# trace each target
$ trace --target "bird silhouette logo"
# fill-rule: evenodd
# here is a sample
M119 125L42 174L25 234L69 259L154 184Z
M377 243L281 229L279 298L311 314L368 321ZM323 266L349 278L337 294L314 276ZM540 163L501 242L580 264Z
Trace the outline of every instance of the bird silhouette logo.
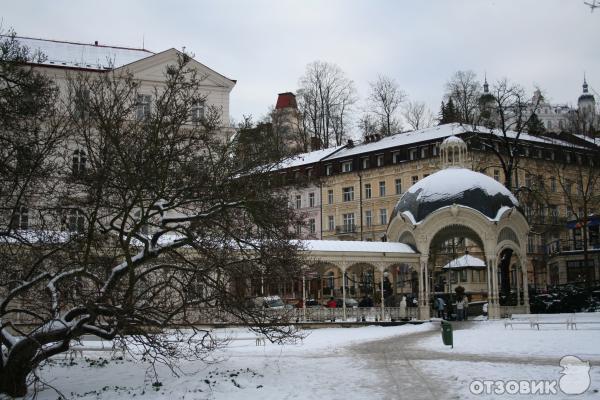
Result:
M569 395L576 395L584 393L589 387L591 383L590 372L590 365L589 361L584 361L575 356L568 355L570 356L565 356L561 359L559 365L564 369L559 373L562 375L559 380L559 387L562 392Z

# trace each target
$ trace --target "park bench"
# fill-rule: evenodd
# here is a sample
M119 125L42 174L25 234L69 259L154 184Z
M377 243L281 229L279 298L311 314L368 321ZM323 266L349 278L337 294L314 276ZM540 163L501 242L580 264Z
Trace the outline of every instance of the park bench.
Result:
M540 325L565 325L567 329L577 329L577 325L586 324L600 324L600 315L598 315L599 318L595 320L586 313L574 313L563 319L557 319L557 316L553 314L513 314L510 319L504 319L504 327L506 328L510 326L512 330L514 325L528 325L531 329L535 328L540 331Z
M79 342L76 344L71 346L65 357L71 360L75 359L78 355L83 358L83 352L102 352L111 353L111 358L116 358L120 352L122 357L125 357L126 349L125 345L115 343L110 341L98 340L100 341L83 342Z

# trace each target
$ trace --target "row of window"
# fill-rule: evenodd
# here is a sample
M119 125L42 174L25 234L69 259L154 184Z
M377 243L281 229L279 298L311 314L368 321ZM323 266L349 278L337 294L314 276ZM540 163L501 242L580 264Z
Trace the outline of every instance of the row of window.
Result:
M392 164L398 164L405 161L410 161L427 158L439 155L439 144L431 145L412 148L405 150L392 151ZM341 161L341 173L348 173L354 171L354 164L352 160ZM360 157L360 169L364 170L371 167L371 160L370 156ZM375 155L375 167L381 167L385 165L385 161L384 154ZM325 167L325 175L330 177L333 173L333 164L327 164Z
M355 198L354 193L354 186L350 186L342 188L342 201L347 202L354 201ZM399 195L403 193L402 188L402 181L400 177L394 180L394 186L395 194ZM373 197L372 184L368 183L364 185L364 198L369 199ZM294 208L299 209L303 207L303 200L301 194L296 194L293 203ZM380 181L378 186L379 192L379 197L385 197L387 194L386 185L386 181ZM308 195L308 207L316 207L316 197L314 192L310 192ZM334 189L328 189L327 194L327 204L334 204ZM413 185L418 182L419 177L416 175L411 177L411 184ZM424 177L429 176L426 173Z
M63 225L65 229L71 232L83 232L85 228L85 216L81 210L77 209L66 209L64 212ZM27 230L31 228L29 210L27 207L19 207L13 214L10 223L10 228L16 230Z
M346 232L354 232L356 226L355 223L355 213L343 213L342 216L342 229ZM388 221L387 209L383 208L379 210L379 225L386 225ZM365 210L365 226L370 227L374 225L373 218L373 210ZM328 219L328 227L327 225L329 231L335 231L336 227L335 216L329 214Z

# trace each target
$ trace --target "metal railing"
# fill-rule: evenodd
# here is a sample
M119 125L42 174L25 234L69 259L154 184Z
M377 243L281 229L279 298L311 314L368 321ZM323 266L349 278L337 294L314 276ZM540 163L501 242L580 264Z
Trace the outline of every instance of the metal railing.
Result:
M383 319L380 307L366 307L346 308L345 317L343 308L327 308L319 307L311 308L309 307L305 309L300 308L288 309L266 309L254 313L256 317L255 321L243 320L233 314L214 308L204 308L198 309L190 313L186 316L187 321L199 325L226 324L246 324L250 322L276 323L323 322L363 322L396 321L418 319L418 307L409 307L402 309L399 307L385 307Z
M560 239L549 243L546 247L546 253L549 255L565 252L572 251L583 251L584 244L582 240L560 240ZM588 245L588 250L600 250L600 240L591 240Z
M357 232L357 228L355 224L343 224L345 225L340 225L335 228L336 233L355 233Z

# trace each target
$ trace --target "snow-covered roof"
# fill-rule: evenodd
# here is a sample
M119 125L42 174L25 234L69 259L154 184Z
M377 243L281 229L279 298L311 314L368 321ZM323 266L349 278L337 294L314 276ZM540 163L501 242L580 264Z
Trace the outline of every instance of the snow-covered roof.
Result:
M20 44L28 47L32 53L39 51L45 55L46 59L40 64L52 66L101 70L117 68L148 57L155 54L149 50L80 43L59 41L21 37L16 37Z
M492 134L499 137L503 137L504 133L497 129L491 130L481 126L476 126L464 125L457 123L451 123L414 131L392 135L375 142L364 142L350 147L346 147L324 158L323 161L349 158L355 155L381 151L391 148L415 144L416 145L423 142L454 136L464 133L473 132L477 133ZM535 136L524 133L519 134L513 131L508 131L505 135L509 138L514 138L518 135L520 140L537 143L572 147L585 148L562 140L541 136ZM457 136L455 140L461 140Z
M386 137L376 142L362 143L349 148L347 147L325 159L331 160L349 157L358 154L374 152L400 146L414 144L430 140L448 137L449 136L466 132L468 130L459 124L447 124L405 133L401 133Z
M518 200L505 186L487 175L464 168L451 167L437 172L421 180L412 186L403 194L394 210L394 215L408 211L416 222L424 220L426 216L439 209L454 204L470 207L482 213L491 219L496 218L503 207L512 207L518 205Z
M464 268L468 267L481 268L485 268L486 266L484 261L478 258L472 256L466 253L464 256L458 258L451 261L442 268L445 269Z
M282 161L277 165L277 169L282 169L300 167L300 166L318 162L326 157L331 155L345 146L336 146L338 147L333 147L300 154L294 156L289 158Z
M311 251L347 252L368 252L403 253L416 254L415 250L408 245L403 243L391 242L378 242L356 241L319 240L300 240L299 242L306 250Z

